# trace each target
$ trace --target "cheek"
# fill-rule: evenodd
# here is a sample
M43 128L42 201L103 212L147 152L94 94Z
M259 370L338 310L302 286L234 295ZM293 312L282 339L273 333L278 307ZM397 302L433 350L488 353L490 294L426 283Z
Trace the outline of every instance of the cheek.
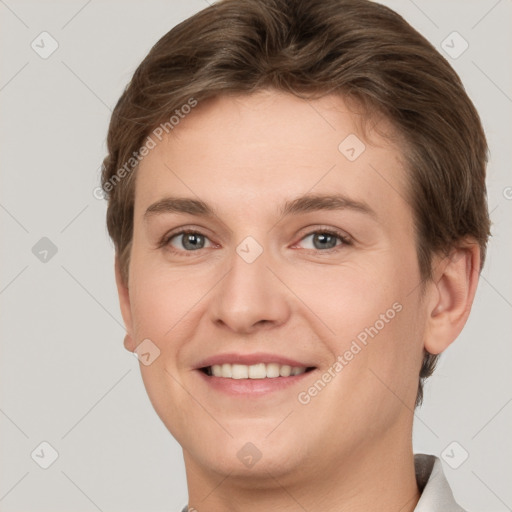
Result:
M159 258L142 250L135 250L132 256L130 280L130 298L135 334L141 339L148 337L161 345L162 350L167 348L171 344L163 342L184 329L189 323L195 306L200 303L208 286L208 275L203 272L199 273L186 267L172 268L159 262Z
M380 333L397 315L403 295L399 279L394 269L384 264L376 254L374 258L368 258L366 262L349 263L337 266L330 265L323 268L319 266L318 271L305 273L301 276L296 276L293 288L296 293L329 329L335 342L332 348L338 351L346 350L347 343L357 338L363 341L371 336L376 330Z
M329 279L325 278L321 293L316 294L316 303L310 305L312 309L319 308L320 316L334 334L325 339L333 359L343 356L343 378L338 380L338 385L346 389L358 389L358 395L372 401L381 399L384 403L397 399L394 393L408 402L414 399L423 351L423 340L424 322L421 315L421 305L415 283L418 275L415 254L411 254L397 263L396 258L382 258L379 265L379 258L372 259L372 264L364 268L337 269Z
M407 294L407 288L397 290L392 296L399 298L389 306L390 297L385 299L378 311L373 311L373 317L355 339L366 342L360 345L364 354L357 369L353 366L357 382L355 386L374 407L374 414L391 419L395 415L409 414L409 411L413 410L417 392L421 362L423 358L423 339L424 325L421 314L421 305L416 294Z

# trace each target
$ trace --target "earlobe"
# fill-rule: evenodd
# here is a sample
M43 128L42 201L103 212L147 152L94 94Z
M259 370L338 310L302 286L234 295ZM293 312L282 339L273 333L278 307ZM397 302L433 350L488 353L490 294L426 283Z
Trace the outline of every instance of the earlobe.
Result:
M124 345L125 349L133 353L136 347L135 346L134 339L128 334L126 334L124 338Z
M119 259L116 253L115 262L115 273L119 302L122 315L127 333L124 339L124 347L132 353L135 348L134 339L132 329L132 320L129 289L122 277Z
M477 288L480 266L480 246L473 241L467 241L458 247L452 250L449 256L442 259L435 267L433 281L430 286L434 287L433 300L429 307L425 343L425 349L432 354L438 354L442 352L455 340L462 330L468 318Z

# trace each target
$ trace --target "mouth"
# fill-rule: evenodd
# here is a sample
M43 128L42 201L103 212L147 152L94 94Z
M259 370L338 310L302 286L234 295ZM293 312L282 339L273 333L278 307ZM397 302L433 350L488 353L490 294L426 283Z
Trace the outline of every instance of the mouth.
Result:
M199 368L199 370L209 377L214 377L237 380L246 379L256 380L269 379L279 379L288 378L301 375L310 372L316 367L294 366L276 363L262 363L264 362L250 365L225 363L221 364L216 364Z
M274 396L278 399L289 400L288 394L279 394L298 386L312 372L316 370L317 366L310 366L306 363L280 356L260 353L248 355L234 354L227 354L215 356L206 360L196 368L196 372L210 391L227 395L231 398L242 399Z
M267 397L271 394L276 396L276 399L289 399L288 395L278 395L288 389L299 386L299 383L308 378L309 374L319 368L304 360L294 359L287 356L268 352L248 353L242 353L230 352L211 356L199 362L195 368L196 373L209 391L218 392L232 397L246 398Z

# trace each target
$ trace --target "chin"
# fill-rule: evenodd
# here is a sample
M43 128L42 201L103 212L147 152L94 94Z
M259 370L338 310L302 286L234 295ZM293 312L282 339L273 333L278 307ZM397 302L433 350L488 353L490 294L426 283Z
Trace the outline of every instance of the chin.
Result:
M184 450L185 457L194 460L194 465L198 465L207 470L222 475L230 475L230 478L239 478L243 481L250 478L252 488L254 488L255 480L262 480L268 488L268 479L278 478L291 473L300 468L305 456L304 439L293 439L290 435L285 439L271 439L268 435L269 429L264 435L248 432L247 428L245 433L233 435L233 439L226 435L211 437L206 432L204 436L199 432L192 438L189 434L185 440L178 439ZM302 449L296 449L299 445ZM202 441L198 442L201 437Z

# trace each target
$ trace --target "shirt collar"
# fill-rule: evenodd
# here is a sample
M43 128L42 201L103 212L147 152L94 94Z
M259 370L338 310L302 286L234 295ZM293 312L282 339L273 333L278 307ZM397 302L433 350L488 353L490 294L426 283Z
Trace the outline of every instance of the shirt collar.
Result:
M416 454L414 458L416 478L421 495L414 512L466 512L456 502L443 470L442 464L440 459L432 455L420 454Z

